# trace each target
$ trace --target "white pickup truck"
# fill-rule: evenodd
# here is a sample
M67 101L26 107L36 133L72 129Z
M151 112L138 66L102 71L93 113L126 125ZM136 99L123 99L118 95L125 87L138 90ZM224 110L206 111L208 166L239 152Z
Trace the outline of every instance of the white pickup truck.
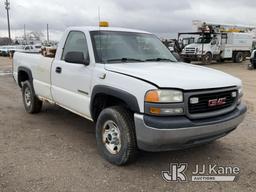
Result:
M15 53L13 60L14 67L13 75L22 92L25 109L28 113L39 113L43 102L47 101L58 105L92 121L96 122L96 138L99 151L102 156L113 164L120 165L130 162L135 159L138 149L148 151L163 151L181 149L210 142L226 135L235 129L244 119L246 107L241 101L242 93L242 85L240 80L232 76L219 71L199 66L177 62L171 53L156 36L150 33L143 31L119 28L79 27L71 27L66 30L58 46L55 58L48 58L38 54Z

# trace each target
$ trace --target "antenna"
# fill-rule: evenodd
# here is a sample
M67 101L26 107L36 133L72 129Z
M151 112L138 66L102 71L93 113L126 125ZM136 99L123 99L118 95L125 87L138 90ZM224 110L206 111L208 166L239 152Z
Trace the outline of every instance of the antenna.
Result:
M24 23L24 39L26 46L28 44L27 41L26 29L26 25Z
M100 21L101 17L99 16L101 16L100 13L100 6L98 6L98 20L99 30L100 28Z
M99 53L100 53L99 57L101 62L102 62L102 58L103 60L102 55L101 40L101 32L100 19L101 19L100 15L101 17L100 12L100 6L98 6L98 20L99 32L98 30L99 34L98 32L99 36L99 47L100 45L99 49L100 47L99 51L100 49Z
M47 24L46 28L47 26L47 44L49 44L49 25Z

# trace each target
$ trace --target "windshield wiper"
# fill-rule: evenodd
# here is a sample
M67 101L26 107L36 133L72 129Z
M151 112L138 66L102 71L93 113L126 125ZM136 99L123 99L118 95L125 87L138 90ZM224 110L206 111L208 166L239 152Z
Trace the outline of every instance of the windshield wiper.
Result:
M146 59L146 61L165 61L176 62L172 60L167 58L154 58L150 59Z
M123 62L130 62L128 61L137 62L144 62L144 60L137 59L133 58L119 58L115 59L109 59L105 61L110 62L120 62L118 61Z

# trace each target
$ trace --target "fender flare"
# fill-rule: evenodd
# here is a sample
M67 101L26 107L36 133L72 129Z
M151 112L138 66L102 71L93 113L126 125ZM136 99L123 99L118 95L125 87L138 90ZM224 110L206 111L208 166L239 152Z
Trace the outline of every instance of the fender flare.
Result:
M18 66L18 71L17 69L18 75L20 71L23 71L27 73L29 77L29 80L32 86L32 88L34 88L33 85L33 78L31 70L29 68L20 66L19 68ZM17 78L18 82L18 84L21 88L21 83L19 79L19 75L18 76L18 80Z
M107 95L112 96L123 101L125 103L126 103L129 109L134 112L140 112L140 110L137 99L135 96L123 90L117 88L104 85L96 85L93 89L91 96L90 108L90 112L92 116L93 114L93 105L95 97L99 94L103 94Z

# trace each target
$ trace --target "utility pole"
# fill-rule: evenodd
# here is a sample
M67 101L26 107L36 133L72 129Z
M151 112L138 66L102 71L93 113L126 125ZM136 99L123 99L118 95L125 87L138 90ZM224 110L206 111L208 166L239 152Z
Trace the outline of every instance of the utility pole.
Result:
M24 40L26 45L27 45L27 41L26 30L26 25L24 23Z
M47 23L47 42L49 45L49 25Z
M11 45L11 39L10 24L10 20L9 16L10 4L9 0L6 0L5 4L5 8L7 12L7 18L8 28L9 42Z

